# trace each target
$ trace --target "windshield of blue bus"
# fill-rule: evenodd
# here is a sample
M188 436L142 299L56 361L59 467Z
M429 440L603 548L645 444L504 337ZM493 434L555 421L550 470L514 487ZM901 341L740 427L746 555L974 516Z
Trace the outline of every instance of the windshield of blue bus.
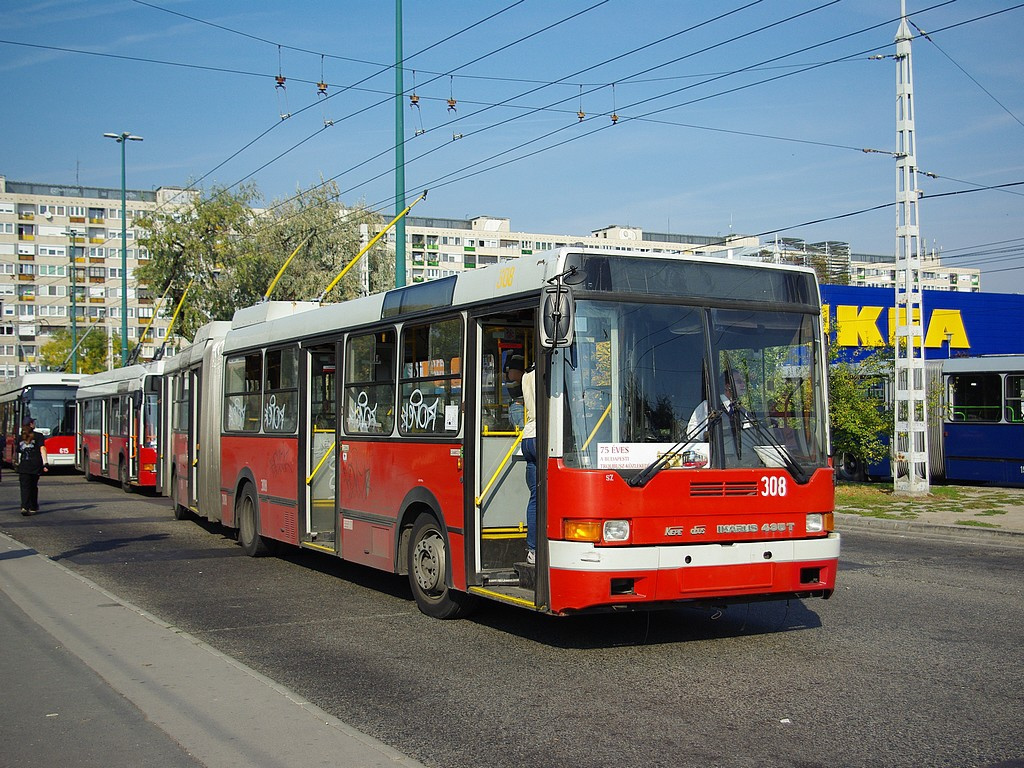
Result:
M576 309L575 342L565 355L561 379L564 397L563 456L566 466L619 471L626 475L644 468L671 449L677 454L667 469L799 466L806 475L826 462L826 429L823 384L820 380L819 318L813 313L742 309L713 309L662 304L579 300Z
M34 386L27 390L24 396L26 413L35 420L35 430L46 436L72 435L74 427L74 397L66 388L56 387Z

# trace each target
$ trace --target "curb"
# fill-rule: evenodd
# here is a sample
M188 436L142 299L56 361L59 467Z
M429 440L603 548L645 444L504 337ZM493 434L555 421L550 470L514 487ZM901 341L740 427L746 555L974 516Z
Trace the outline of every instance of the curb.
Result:
M836 527L840 532L844 529L866 529L880 532L902 534L914 533L940 537L974 540L990 540L1012 546L1024 546L1024 531L968 526L949 525L923 522L918 520L897 520L858 515L853 513L844 513L836 511L835 515Z

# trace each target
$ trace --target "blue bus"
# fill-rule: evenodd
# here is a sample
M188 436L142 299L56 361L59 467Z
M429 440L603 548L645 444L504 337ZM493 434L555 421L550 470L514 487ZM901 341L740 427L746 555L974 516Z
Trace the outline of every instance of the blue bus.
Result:
M942 365L945 403L942 440L944 474L947 481L983 482L1000 485L1024 485L1024 414L1021 409L1024 392L1024 355L994 355L971 358L955 358L944 361Z

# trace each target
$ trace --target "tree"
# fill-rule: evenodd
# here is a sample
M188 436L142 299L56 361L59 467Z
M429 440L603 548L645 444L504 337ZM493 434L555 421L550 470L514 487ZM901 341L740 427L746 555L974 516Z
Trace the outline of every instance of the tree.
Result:
M893 415L890 405L882 394L887 390L892 379L893 357L891 348L856 354L852 360L840 361L834 331L830 338L828 357L830 413L833 453L843 474L855 477L863 474L866 467L882 460L888 455L889 447L883 436L891 434Z
M86 375L108 369L108 346L112 344L114 367L121 367L121 343L119 334L113 333L109 338L105 328L101 325L92 325L86 328L79 328L78 332L77 371ZM55 331L51 340L40 348L40 363L50 369L63 369L68 371L72 370L71 361L72 339L70 329L62 328Z
M364 246L363 240L371 238L385 223L380 215L370 212L362 203L347 209L334 202L340 193L332 181L297 193L292 199L271 205L272 216L260 222L255 239L258 254L248 263L258 270L258 279L249 287L262 296L291 253L299 248L294 260L287 268L271 294L272 299L310 300L318 297ZM373 293L393 287L394 273L393 259L386 247L378 243L364 256L369 266L369 291ZM343 279L324 300L330 302L352 299L364 294L358 264L352 267Z
M253 302L253 296L239 294L233 277L238 265L252 249L253 212L251 205L259 198L255 186L245 184L235 192L222 188L215 188L208 193L195 195L186 206L158 212L151 217L138 221L136 226L144 232L138 243L150 251L150 259L136 270L135 279L146 286L152 295L167 294L165 309L175 307L188 290L175 331L190 338L199 327L211 320L230 319L235 308Z
M219 188L195 196L186 208L164 212L138 224L146 233L139 242L150 250L150 261L136 271L136 279L148 285L155 296L169 290L165 310L169 312L188 289L174 332L188 337L209 320L230 320L236 309L260 302L282 266L294 251L296 256L275 286L270 298L286 300L311 300L317 298L335 276L361 250L361 224L371 236L383 225L382 218L359 205L345 210L335 201L339 194L336 184L327 183L300 192L287 201L274 203L259 213L250 206L261 198L255 186L244 186L235 191ZM386 247L376 245L369 255L371 292L386 289L394 283ZM358 269L353 269L325 301L337 301L362 295Z

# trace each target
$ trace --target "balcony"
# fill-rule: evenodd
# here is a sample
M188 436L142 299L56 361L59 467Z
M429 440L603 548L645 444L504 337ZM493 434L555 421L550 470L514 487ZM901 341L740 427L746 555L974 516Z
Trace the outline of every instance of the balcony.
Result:
M101 304L105 302L105 297L89 297L88 302L91 304Z
M26 211L20 211L18 214L18 219L24 221L33 221L35 217L34 213Z
M36 275L32 274L19 274L18 277L19 281L30 281L28 282L34 281Z
M88 219L88 223L98 225L105 225L105 219L100 217L91 217Z
M92 244L100 245L106 242L106 239L102 237L89 237L89 243Z
M83 216L70 216L69 219L71 223L76 223L85 224L87 219Z
M19 241L35 241L35 235L30 233L23 233L19 232L18 237Z

